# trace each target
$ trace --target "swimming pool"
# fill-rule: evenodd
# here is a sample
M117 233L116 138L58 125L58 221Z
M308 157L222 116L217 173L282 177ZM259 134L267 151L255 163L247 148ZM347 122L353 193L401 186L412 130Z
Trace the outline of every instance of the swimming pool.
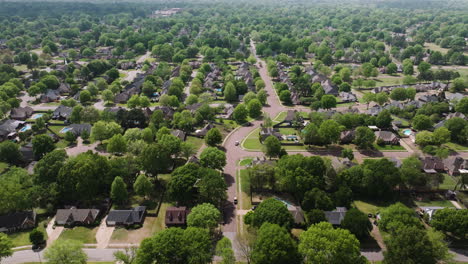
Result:
M65 127L61 129L60 132L60 133L65 134L67 132L72 130L74 128L69 127Z
M31 125L30 124L26 124L24 127L19 130L19 132L24 132L31 129Z
M404 131L403 129L403 134L407 136L409 136L413 133L411 129L405 129Z
M38 114L34 114L31 118L31 119L35 120L39 118L43 117L43 113L36 113Z

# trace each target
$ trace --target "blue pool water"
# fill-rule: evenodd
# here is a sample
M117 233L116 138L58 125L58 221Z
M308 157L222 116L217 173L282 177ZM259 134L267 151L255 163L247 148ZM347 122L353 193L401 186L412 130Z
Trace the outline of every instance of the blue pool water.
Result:
M64 134L69 131L73 129L69 127L65 127L61 129L60 132L60 133Z
M31 129L31 125L28 124L27 123L24 127L19 130L19 132L24 132Z
M404 131L403 129L403 134L407 136L410 136L412 134L412 130L410 129L405 129Z
M35 114L30 118L34 120L39 118L43 117L43 114L42 113L39 113Z

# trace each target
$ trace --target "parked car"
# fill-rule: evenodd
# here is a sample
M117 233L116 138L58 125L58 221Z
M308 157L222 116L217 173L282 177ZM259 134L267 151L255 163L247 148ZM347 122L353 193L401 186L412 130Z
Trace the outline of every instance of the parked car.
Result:
M234 201L233 199L234 204L238 204L238 201L237 197L234 197Z

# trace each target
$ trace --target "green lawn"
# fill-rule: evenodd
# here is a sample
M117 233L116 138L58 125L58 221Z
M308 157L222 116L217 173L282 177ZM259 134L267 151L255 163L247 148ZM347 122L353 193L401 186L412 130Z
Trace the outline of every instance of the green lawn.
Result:
M61 139L63 140L60 140L56 143L55 144L56 148L61 149L66 148L69 144L69 142L68 141Z
M450 201L446 200L435 200L433 201L415 201L415 204L419 206L423 206L438 207L445 207L454 208L453 204Z
M187 136L186 141L186 142L190 142L190 143L194 144L197 150L200 149L204 142L204 139L196 137L191 136Z
M253 159L251 158L245 158L247 159L242 159L244 160L239 161L239 165L242 166L246 166L250 164L251 164Z
M394 115L392 115L392 119L395 121L400 121L403 127L404 126L410 126L410 124L408 120L398 117Z
M9 165L9 164L4 162L0 162L0 173L1 173L10 166Z
M275 117L273 121L278 122L282 122L285 118L287 116L287 112L286 111L282 111L284 112L281 112Z
M248 177L248 171L245 169L241 170L240 170L238 174L240 174L240 181L241 197L239 197L242 201L242 208L240 209L244 209L246 210L251 208L252 206L251 202L250 189L250 183Z
M453 190L456 184L455 180L449 175L448 174L444 174L444 178L443 182L439 185L439 189L452 190Z
M372 79L376 81L376 87L383 86L399 85L403 83L403 79L404 77L402 74L400 75L391 76L386 74L382 74Z
M452 142L451 142L444 144L444 145L451 149L455 151L468 151L468 146L464 145L462 145Z
M281 134L286 135L298 135L299 133L296 129L292 128L280 128L279 130Z
M11 234L8 234L8 237L12 240L13 244L13 247L18 247L22 246L31 245L31 243L29 239L29 234L31 230L27 230L29 231L16 232ZM47 234L45 230L44 223L45 225L48 221L46 220L42 220L44 221L39 222L37 226L37 229L43 232L45 237L46 240L47 238Z
M375 149L382 151L406 151L406 150L403 146L399 145L388 145L380 146L376 144L374 144Z
M364 213L367 214L372 213L370 214L375 214L385 207L379 206L370 202L357 200L353 202L353 205L358 209Z
M96 233L98 228L76 227L75 227L71 229L64 229L59 238L60 239L65 239L76 240L81 242L85 244L92 244L96 243L96 238L95 240Z
M250 133L247 138L246 137L242 143L242 147L248 150L260 150L262 147L262 145L259 139L259 135L260 128L257 128Z
M49 126L50 131L51 130L58 135L59 133L60 135L60 130L64 128L66 126Z
M424 46L424 48L426 48L430 49L434 51L438 51L445 55L449 50L450 49L440 47L440 46L434 43L425 43ZM468 52L464 52L464 55L468 56Z

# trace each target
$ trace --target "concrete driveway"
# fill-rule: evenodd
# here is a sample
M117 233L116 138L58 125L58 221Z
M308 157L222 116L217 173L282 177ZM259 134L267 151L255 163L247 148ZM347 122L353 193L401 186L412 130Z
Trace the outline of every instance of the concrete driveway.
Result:
M98 229L96 234L97 248L100 249L107 248L108 245L112 235L115 229L115 227L110 227L106 225L106 223L107 215L102 221Z
M55 228L54 229L55 218L55 216L48 224L46 231L48 236L47 243L48 246L52 244L55 240L57 240L62 232L63 232L64 228L63 226L55 226Z

